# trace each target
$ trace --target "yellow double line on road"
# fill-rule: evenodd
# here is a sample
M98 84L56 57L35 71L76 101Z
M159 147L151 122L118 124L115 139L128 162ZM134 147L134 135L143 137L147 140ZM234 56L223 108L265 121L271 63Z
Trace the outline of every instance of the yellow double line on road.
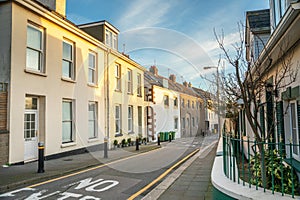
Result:
M136 154L128 157L123 158L107 163L103 164L90 168L73 173L59 177L42 182L28 186L28 188L34 188L39 186L42 185L56 181L66 178L81 174L87 172L101 168L116 163L135 157L151 152L156 151L162 148L158 148L150 151L145 152Z
M175 164L167 170L154 180L146 186L134 194L130 197L129 196L128 200L132 200L134 199L147 190L163 178L168 174L175 168L184 162L198 152L201 149L197 149L195 150L191 153Z

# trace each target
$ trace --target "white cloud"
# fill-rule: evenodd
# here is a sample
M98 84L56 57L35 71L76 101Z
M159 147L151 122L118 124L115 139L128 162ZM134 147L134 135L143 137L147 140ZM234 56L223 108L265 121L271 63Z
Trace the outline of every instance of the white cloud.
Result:
M122 27L129 27L133 28L140 27L151 27L156 26L160 24L165 21L166 17L165 15L167 14L170 9L172 5L172 4L167 2L163 2L159 0L153 0L149 1L141 0L134 0L136 1L131 1L131 2L128 7L120 18L119 22L118 24Z

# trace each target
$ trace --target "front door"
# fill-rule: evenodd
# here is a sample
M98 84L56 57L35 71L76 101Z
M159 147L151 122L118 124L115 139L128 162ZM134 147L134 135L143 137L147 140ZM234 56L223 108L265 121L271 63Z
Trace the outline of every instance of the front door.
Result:
M37 159L38 147L38 133L37 135L38 129L38 117L37 102L37 98L26 97L26 108L24 116L24 162Z

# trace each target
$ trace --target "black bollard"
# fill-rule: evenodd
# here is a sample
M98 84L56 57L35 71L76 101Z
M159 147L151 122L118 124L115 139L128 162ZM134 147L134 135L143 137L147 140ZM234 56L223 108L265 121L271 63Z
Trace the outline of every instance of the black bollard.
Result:
M108 158L108 140L106 136L104 139L104 158Z
M38 144L38 169L37 173L44 173L44 143L40 142Z
M137 138L136 141L136 150L139 150L139 138Z
M158 133L158 140L157 138L158 144L159 147L160 145L160 135Z
M172 134L170 132L169 137L169 142L171 142L172 138Z

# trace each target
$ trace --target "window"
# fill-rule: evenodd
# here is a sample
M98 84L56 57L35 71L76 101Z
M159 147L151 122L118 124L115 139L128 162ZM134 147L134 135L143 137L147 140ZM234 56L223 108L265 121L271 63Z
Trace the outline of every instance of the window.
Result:
M27 25L27 40L26 59L26 68L34 71L44 73L44 38L43 33L44 35L44 31L43 29L30 24L31 25Z
M97 66L96 58L96 54L92 52L90 52L88 56L88 79L89 83L96 85L97 83L97 71L96 64Z
M188 108L190 108L190 100L188 100L187 105Z
M89 134L89 139L96 138L97 136L97 122L98 110L98 106L97 102L89 102L88 109L88 118Z
M175 117L174 120L174 129L178 129L178 117Z
M75 78L74 61L74 44L70 42L64 41L63 42L63 58L62 63L62 75L65 79L66 78L74 80Z
M185 101L186 100L182 99L182 107L186 106L185 105Z
M132 94L132 70L128 69L127 74L127 84L128 82L127 91L129 94Z
M115 108L115 126L116 124L115 129L115 133L117 134L121 134L121 105L116 105Z
M192 107L194 110L194 101L192 101Z
M66 143L73 142L74 140L75 129L74 112L74 102L71 100L63 100L62 107L62 143Z
M141 76L142 75L138 73L137 76L137 94L138 96L142 96L142 85L141 80L142 82Z
M111 32L110 30L106 29L106 33L105 36L106 42L105 42L107 46L108 46L116 50L117 50L117 35Z
M133 132L133 106L128 106L128 133Z
M164 95L164 104L165 106L169 106L169 96L168 95Z
M182 118L182 128L185 129L185 118Z
M192 124L194 128L195 126L195 119L196 118L192 117Z
M138 133L141 134L142 134L142 107L140 106L138 106Z
M121 91L121 66L119 64L115 64L115 74L116 86L115 90L117 91Z
M292 136L293 149L293 154L297 155L298 157L299 153L299 146L298 148L299 140L298 125L297 120L299 116L297 116L297 107L300 108L300 106L299 104L298 106L296 101L294 101L290 103L290 124ZM298 113L300 112L299 110Z
M174 99L174 107L178 107L178 98L176 96Z

